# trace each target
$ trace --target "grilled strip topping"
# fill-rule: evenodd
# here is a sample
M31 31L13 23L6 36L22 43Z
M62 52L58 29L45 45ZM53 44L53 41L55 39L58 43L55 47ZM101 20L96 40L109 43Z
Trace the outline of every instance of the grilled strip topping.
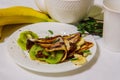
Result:
M39 45L44 48L47 52L60 51L64 51L64 55L61 61L63 61L67 58L74 56L74 54L79 53L80 53L81 50L86 50L92 47L93 45L93 43L92 42L88 42L86 41L82 38L80 33L73 33L75 34L65 35L64 36L58 35L53 37L45 38L41 38L30 41L32 42L32 45L34 43ZM28 41L30 42L29 39Z

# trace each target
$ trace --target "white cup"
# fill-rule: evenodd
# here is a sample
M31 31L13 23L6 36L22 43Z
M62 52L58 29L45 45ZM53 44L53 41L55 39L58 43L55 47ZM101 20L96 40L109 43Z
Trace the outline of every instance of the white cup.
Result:
M119 52L120 50L120 0L105 0L103 1L104 15L104 20L103 33L103 37L104 43L108 49L110 49L112 51Z
M87 14L90 9L91 5L92 6L94 2L94 0L35 0L36 3L40 10L44 12L49 14L54 20L65 23L75 23L84 18Z

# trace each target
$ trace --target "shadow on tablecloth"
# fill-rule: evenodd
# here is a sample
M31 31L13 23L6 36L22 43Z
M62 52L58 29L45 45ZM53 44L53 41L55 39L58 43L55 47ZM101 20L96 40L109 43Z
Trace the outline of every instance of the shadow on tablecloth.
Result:
M3 26L2 32L2 36L0 40L0 43L4 42L5 40L6 39L13 33L20 28L25 26L29 24L16 24L14 25L9 25Z

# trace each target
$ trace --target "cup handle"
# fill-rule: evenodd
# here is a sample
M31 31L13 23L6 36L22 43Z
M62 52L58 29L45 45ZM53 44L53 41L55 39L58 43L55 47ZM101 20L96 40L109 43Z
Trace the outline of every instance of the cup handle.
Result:
M34 0L36 5L39 9L41 12L47 13L47 9L45 4L45 0Z

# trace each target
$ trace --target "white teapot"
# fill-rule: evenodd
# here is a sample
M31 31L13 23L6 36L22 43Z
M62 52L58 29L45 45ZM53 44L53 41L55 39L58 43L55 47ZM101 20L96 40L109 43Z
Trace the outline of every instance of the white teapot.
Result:
M94 2L94 0L35 0L36 3L38 7L42 12L47 13L51 16L51 18L59 22L68 23L75 23L79 21L85 17L90 9Z

